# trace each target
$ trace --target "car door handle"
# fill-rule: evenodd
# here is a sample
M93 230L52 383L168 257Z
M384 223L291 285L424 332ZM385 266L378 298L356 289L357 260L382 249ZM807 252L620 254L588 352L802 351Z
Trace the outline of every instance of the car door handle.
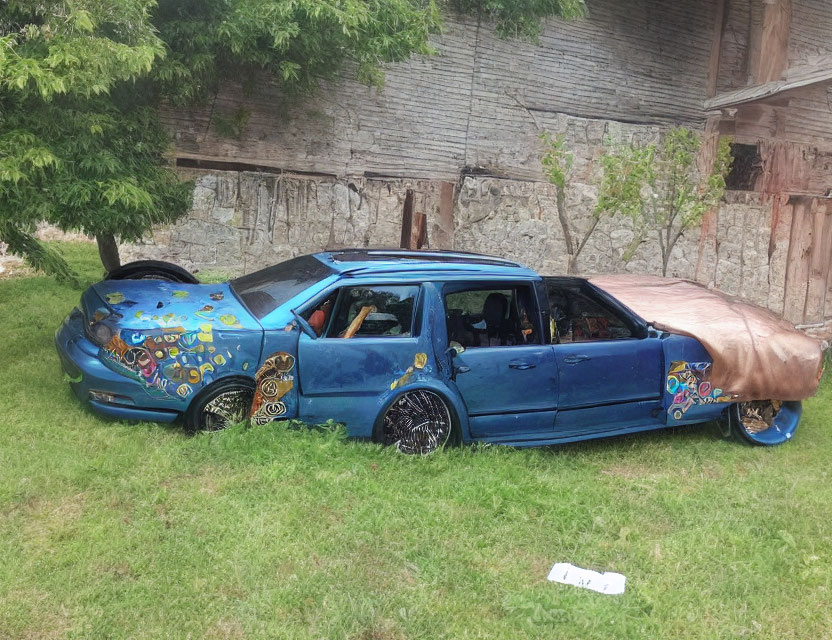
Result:
M526 370L535 368L536 366L535 364L527 362L510 362L508 366L513 369L522 370Z
M470 371L470 367L464 365L454 366L454 372L457 374L466 373Z
M564 357L564 362L567 364L576 364L585 361L590 360L590 357L586 355L572 355Z

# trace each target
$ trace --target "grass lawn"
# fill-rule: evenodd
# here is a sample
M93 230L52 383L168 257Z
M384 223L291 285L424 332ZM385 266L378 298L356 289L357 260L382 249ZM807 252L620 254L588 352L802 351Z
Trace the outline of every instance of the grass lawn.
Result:
M765 450L723 441L713 425L537 450L466 446L419 460L367 443L345 441L341 434L286 430L281 424L186 438L178 427L105 421L83 410L62 380L52 334L81 295L42 276L0 280L0 638L352 638L370 640L417 638L832 638L832 428L832 385L827 378L818 397L808 401L796 439L781 447ZM545 581L550 567L559 561L627 575L626 594L612 597ZM88 282L100 274L94 245L61 245Z

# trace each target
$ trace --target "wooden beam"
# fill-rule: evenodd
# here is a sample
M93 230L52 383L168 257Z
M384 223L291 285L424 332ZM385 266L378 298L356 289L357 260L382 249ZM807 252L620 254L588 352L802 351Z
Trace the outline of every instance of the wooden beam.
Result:
M406 249L411 248L413 223L414 193L412 189L407 189L403 209L401 231L400 247Z
M825 83L832 82L832 56L826 56L816 62L791 68L787 71L785 80L777 80L747 87L723 93L706 100L703 105L707 111L733 107L769 98L792 90Z
M708 73L706 89L706 97L711 98L716 95L717 83L719 74L721 55L722 42L727 16L726 8L727 0L717 0L716 10Z
M764 7L759 65L756 66L756 75L754 79L756 83L764 83L783 79L788 63L788 53L792 11L791 0L764 0Z
M423 248L427 239L427 217L425 213L421 212L415 212L413 215L413 224L409 248L417 250Z
M455 183L451 182L442 182L440 189L439 216L432 226L429 241L432 248L449 250L453 249L454 235L454 201Z

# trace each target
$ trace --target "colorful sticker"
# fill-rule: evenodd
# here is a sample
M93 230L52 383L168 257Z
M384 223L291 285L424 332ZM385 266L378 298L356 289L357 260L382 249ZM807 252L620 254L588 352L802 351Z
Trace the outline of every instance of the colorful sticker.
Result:
M667 412L676 420L681 420L691 406L732 401L733 397L729 395L723 395L723 390L714 387L710 381L711 363L707 362L690 363L683 361L673 361L667 375L666 388L667 392L673 396L673 401Z
M295 359L292 355L285 352L278 352L268 357L255 375L256 388L252 405L251 416L251 422L255 425L263 425L281 417L287 413L287 408L282 399L293 389L295 376L291 374L295 364Z

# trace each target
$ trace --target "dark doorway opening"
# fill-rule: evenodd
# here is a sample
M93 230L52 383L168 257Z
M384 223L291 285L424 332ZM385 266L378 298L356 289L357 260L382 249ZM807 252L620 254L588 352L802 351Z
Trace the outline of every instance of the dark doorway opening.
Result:
M732 143L731 148L732 165L726 180L726 189L736 191L754 191L757 181L762 171L762 159L760 153L759 145Z

